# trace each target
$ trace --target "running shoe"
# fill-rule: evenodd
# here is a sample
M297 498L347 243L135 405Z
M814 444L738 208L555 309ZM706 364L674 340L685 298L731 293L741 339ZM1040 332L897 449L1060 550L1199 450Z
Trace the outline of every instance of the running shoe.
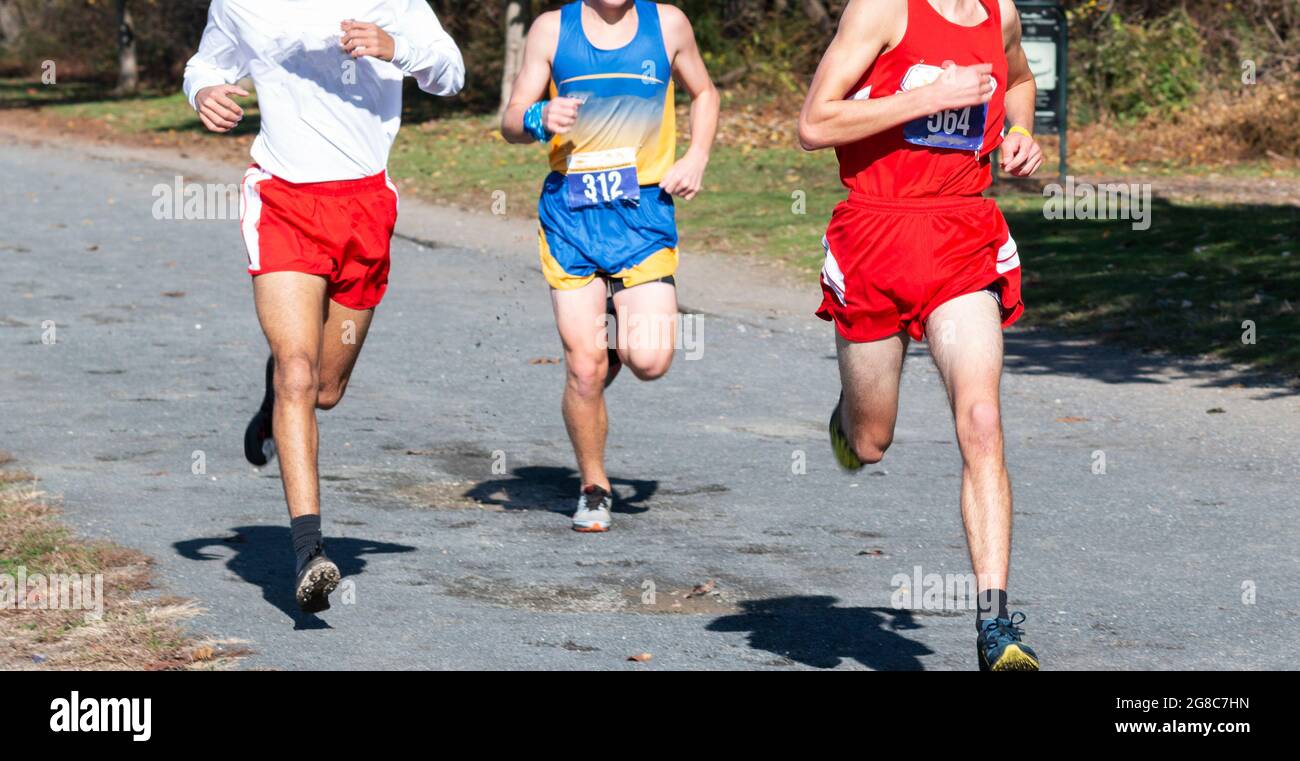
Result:
M275 456L275 447L272 432L272 413L274 401L273 376L274 366L274 357L268 357L265 373L265 391L262 405L247 426L244 439L244 447L246 459L255 466L264 466Z
M861 469L866 465L855 452L843 431L841 422L843 399L842 393L830 418L829 425L829 431L830 439L835 458L841 467L847 471L855 472Z
M307 560L297 572L295 597L300 608L306 613L317 613L330 608L328 596L340 584L341 574L337 566L325 555L323 545L318 543Z
M584 487L580 496L577 509L573 516L573 529L578 532L595 533L608 531L611 525L612 495L603 488L593 485Z
M1039 661L1033 649L1023 642L1023 630L1020 626L1026 618L1022 612L1015 612L1008 618L985 619L979 622L979 633L977 643L980 671L1039 671Z

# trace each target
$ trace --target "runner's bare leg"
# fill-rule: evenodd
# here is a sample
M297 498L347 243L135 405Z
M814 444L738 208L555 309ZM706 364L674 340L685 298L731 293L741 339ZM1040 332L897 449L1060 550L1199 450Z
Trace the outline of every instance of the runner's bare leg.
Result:
M582 486L595 485L609 491L610 486L604 463L604 454L608 425L607 413L603 394L608 368L608 346L605 326L607 287L602 279L597 278L581 288L566 290L552 289L551 293L556 322L565 353L566 381L562 404L562 410L567 430L575 451Z
M326 283L323 277L294 272L272 272L254 278L254 299L259 319L273 355L275 400L272 425L285 495L291 517L319 513L319 490L317 465L318 441L316 413L322 333L325 315Z
M843 398L841 427L860 459L867 463L879 462L892 442L897 417L901 372L909 341L907 334L901 333L876 341L857 343L847 341L837 333L836 339Z
M972 564L980 591L987 589L1006 589L1010 555L1012 504L1010 480L1006 466L1000 411L1000 383L1003 364L1003 339L999 304L987 291L961 295L937 308L926 323L931 353L948 390L963 462L961 506Z
M327 304L327 316L323 327L319 369L319 388L316 405L318 409L329 410L338 404L345 394L350 377L367 335L374 313L374 309L359 311L348 308L330 299Z
M624 289L613 295L619 333L617 349L621 362L641 380L655 380L667 373L673 360L678 312L676 286L661 282L651 282Z

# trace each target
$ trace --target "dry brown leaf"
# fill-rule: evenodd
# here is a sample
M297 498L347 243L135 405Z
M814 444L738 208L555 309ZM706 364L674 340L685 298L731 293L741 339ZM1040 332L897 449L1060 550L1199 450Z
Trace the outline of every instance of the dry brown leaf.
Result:
M646 652L644 652L639 654L628 657L627 660L631 662L645 663L651 661L653 658L653 654Z
M706 595L713 591L715 585L715 581L711 579L702 584L695 586L687 596L687 598L691 598Z

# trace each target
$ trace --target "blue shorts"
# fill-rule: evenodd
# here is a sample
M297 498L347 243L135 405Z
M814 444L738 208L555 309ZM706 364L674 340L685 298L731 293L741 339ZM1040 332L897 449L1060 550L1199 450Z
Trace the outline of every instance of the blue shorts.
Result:
M601 273L621 278L627 287L673 275L676 266L678 239L673 199L656 185L642 186L639 203L619 202L572 210L567 202L565 175L553 171L544 182L538 208L542 269L552 287L566 289L581 287Z

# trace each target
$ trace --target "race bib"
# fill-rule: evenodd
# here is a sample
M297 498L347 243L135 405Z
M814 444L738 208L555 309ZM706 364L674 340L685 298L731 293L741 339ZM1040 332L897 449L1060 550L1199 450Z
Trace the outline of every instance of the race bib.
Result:
M987 103L959 109L948 109L904 124L904 140L912 144L936 148L978 152L982 149L987 117ZM907 91L933 83L942 72L942 68L918 63L909 69L900 86L900 91Z
M575 153L569 156L566 177L566 194L568 205L571 209L579 209L625 201L639 203L640 189L636 165L636 150L632 148L620 148L604 151Z

